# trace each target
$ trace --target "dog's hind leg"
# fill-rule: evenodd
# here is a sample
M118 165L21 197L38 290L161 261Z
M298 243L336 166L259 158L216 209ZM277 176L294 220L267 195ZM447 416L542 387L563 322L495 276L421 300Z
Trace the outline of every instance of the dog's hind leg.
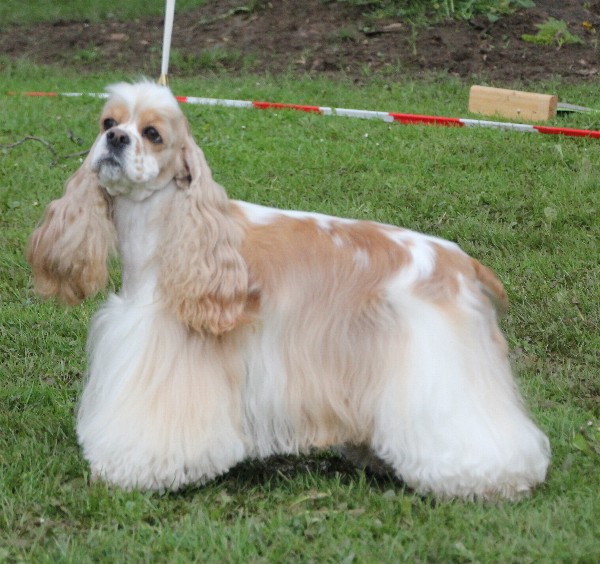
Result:
M402 327L399 346L390 353L386 382L375 418L373 449L410 486L423 493L431 492L441 497L495 497L518 498L544 479L549 462L550 452L548 440L527 415L512 376L505 341L498 328L491 305L464 290L448 307L412 296L400 297L396 304Z

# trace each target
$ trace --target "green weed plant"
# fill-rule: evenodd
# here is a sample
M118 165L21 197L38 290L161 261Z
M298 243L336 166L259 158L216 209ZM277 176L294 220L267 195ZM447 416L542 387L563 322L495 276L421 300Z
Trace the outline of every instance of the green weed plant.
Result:
M541 24L536 24L538 31L535 35L531 34L522 34L523 41L539 45L562 47L565 45L582 44L583 40L578 36L573 34L569 31L567 23L563 20L557 20L551 17Z

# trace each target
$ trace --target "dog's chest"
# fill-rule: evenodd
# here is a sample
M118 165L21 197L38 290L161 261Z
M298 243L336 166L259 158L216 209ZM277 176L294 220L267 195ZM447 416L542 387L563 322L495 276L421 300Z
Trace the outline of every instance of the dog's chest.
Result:
M165 220L165 211L168 210L174 188L170 186L157 192L142 201L134 201L124 197L115 197L115 220L118 236L119 252L121 260L122 274L122 285L120 293L123 296L135 296L139 298L146 296L152 301L156 286L158 274L157 254Z

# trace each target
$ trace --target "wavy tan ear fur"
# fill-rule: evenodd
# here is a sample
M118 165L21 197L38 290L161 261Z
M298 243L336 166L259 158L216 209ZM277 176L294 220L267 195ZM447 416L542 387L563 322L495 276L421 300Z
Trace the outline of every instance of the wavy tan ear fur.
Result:
M64 304L75 305L104 288L108 280L107 257L115 248L116 232L112 221L109 197L99 186L96 177L90 170L91 151L79 170L70 177L65 186L64 196L50 203L40 224L29 239L27 250L27 259L32 269L35 290L45 298L56 296Z
M159 286L163 297L170 309L175 312L180 320L193 330L219 335L234 328L243 316L247 296L248 276L246 265L239 251L243 234L242 228L230 213L230 204L224 189L214 181L203 154L189 135L182 149L183 167L176 179L178 186L167 220L159 257L162 262Z

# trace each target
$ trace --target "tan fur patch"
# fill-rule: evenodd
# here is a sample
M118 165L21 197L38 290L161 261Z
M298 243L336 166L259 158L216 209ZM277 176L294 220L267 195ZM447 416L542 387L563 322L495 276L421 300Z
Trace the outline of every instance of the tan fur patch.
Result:
M454 300L459 291L459 282L458 275L461 274L468 279L472 278L470 262L470 258L459 251L450 249L437 243L431 243L435 253L435 262L434 269L431 275L418 283L415 289L416 292L429 300L442 303Z
M183 141L183 131L177 131L172 125L178 123L180 116L176 114L175 110L168 108L157 109L155 108L149 108L141 111L136 117L136 124L139 132L143 139L145 144L154 152L159 152L171 147L175 141ZM155 128L163 139L163 143L159 144L151 143L142 135L145 128L150 126Z
M271 223L260 225L247 224L242 253L249 267L251 284L255 282L262 290L272 294L282 289L282 279L294 279L297 275L315 280L312 285L308 280L308 286L315 286L319 294L329 294L336 291L342 292L342 298L355 308L360 305L357 301L368 301L379 296L383 284L395 272L410 261L410 255L401 247L389 239L376 224L368 222L345 222L332 220L329 229L320 226L313 218L299 219L282 216ZM363 269L356 268L355 253L362 250L368 258L368 267Z
M126 105L119 101L110 102L110 100L105 106L102 112L99 122L100 131L104 132L104 121L110 118L114 120L119 124L127 122L130 118L131 114Z
M281 318L281 340L286 343L283 357L287 378L286 391L290 416L301 444L323 447L343 442L362 442L369 439L372 428L372 400L380 386L384 368L379 365L390 345L387 328L395 322L383 295L386 282L401 268L411 262L408 252L388 238L376 224L365 222L345 222L333 220L325 227L312 218L299 219L282 216L267 224L255 225L247 222L242 254L249 268L250 288L256 288L247 314L256 314L259 302L263 314ZM361 261L357 264L357 250L361 253Z
M488 297L500 313L504 312L508 305L505 291L502 284L491 270L458 249L454 250L437 243L432 243L435 251L435 266L432 274L417 285L416 292L427 299L440 303L453 303L460 289L460 277L469 284L475 283Z

